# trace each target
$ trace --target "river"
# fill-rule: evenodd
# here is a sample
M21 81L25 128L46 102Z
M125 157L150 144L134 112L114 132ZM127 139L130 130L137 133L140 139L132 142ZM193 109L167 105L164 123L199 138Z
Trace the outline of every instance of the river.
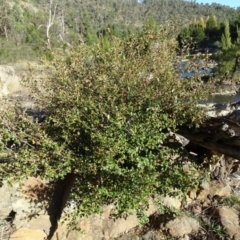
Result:
M219 94L211 96L207 101L204 102L211 103L231 103L240 101L240 94L232 95L222 95Z

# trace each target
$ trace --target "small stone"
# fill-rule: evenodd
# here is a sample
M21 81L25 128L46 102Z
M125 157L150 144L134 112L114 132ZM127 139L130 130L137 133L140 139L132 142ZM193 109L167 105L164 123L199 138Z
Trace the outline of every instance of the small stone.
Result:
M193 198L192 200L188 195L186 195L184 203L185 207L187 207L187 205L191 204L193 202Z
M152 232L148 232L142 236L142 240L154 240L154 236L153 236Z
M210 193L210 189L204 189L201 191L200 192L197 197L197 200L203 200L207 198Z
M210 189L210 185L208 181L206 181L206 180L202 182L200 186L201 188L206 190L207 188L209 190Z
M196 199L197 193L197 191L195 190L191 190L191 192L190 190L188 194L191 199Z

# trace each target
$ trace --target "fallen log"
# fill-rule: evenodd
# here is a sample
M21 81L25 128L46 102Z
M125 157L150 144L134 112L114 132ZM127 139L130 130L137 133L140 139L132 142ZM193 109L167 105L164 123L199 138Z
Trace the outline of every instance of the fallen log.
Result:
M236 159L240 159L240 110L236 110L226 116L218 117L211 117L198 127L190 128L186 126L180 127L177 133L198 144L215 152L217 152Z

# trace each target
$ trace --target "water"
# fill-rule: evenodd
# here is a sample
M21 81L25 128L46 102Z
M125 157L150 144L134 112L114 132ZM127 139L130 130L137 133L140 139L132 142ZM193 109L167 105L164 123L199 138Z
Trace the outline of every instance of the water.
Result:
M198 66L194 71L191 67L191 62L187 60L186 61L182 61L178 66L179 73L182 78L186 78L191 77L198 74L200 76L211 76L215 67L217 66L217 62L213 62L210 64L203 60L198 59L193 62ZM239 102L240 100L240 94L234 94L236 95L228 94L217 94L212 96L211 96L206 100L200 101L201 104L212 103L230 103Z
M222 95L216 94L218 95L214 95L209 98L206 102L209 103L232 103L240 101L240 94L232 95Z
M203 104L216 103L232 103L239 102L240 100L240 94L232 95L228 94L224 95L223 95L218 94L214 95L210 97L206 100L203 100L199 102L199 104Z
M204 60L203 60L198 59L193 62L186 60L187 61L183 61L178 65L179 73L182 78L186 78L191 77L198 74L201 76L208 76L212 75L214 67L216 66L216 64L215 62L211 64L208 63ZM195 65L195 67L192 66Z
M213 71L213 68L209 68L203 69L205 68L199 68L197 73L196 72L192 70L193 71L188 71L181 74L181 75L182 78L186 78L191 77L197 74L199 74L202 76L211 76Z

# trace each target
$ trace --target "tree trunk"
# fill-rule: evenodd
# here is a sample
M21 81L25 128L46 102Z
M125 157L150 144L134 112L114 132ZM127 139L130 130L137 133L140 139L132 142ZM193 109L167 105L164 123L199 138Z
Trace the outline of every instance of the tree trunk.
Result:
M65 176L65 177L62 184L63 184L63 189L60 203L59 210L56 214L57 215L53 216L50 220L51 222L51 226L49 234L47 237L47 240L51 240L54 234L58 228L58 222L61 218L62 213L65 207L70 195L72 187L73 187L76 177L76 175L72 173L70 173Z

